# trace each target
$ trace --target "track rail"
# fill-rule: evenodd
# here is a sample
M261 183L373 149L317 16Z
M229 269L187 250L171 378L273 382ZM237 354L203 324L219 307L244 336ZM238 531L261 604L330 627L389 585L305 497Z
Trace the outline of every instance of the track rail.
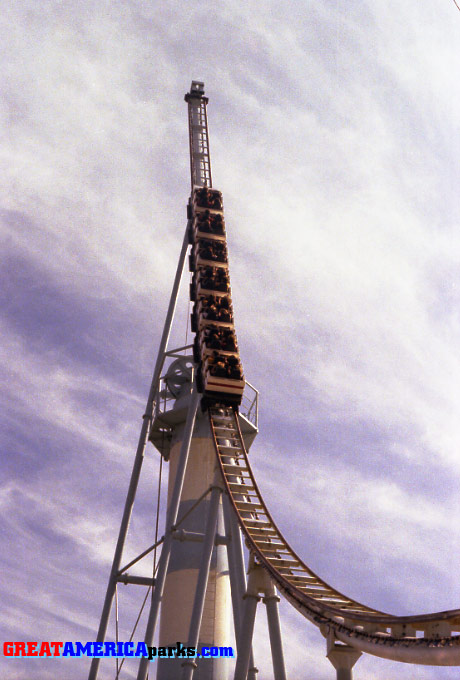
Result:
M333 632L336 638L362 651L389 659L418 664L455 666L460 664L460 636L452 634L460 629L460 609L412 616L399 617L373 609L344 595L325 582L307 566L290 546L276 525L267 508L259 489L250 465L239 425L236 410L230 407L217 405L209 408L210 425L216 453L226 489L249 548L259 562L269 573L280 591L291 604L326 634Z

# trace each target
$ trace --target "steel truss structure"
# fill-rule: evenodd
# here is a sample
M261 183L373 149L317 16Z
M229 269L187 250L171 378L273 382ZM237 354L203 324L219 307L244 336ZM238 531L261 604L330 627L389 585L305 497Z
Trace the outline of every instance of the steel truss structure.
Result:
M188 471L189 454L202 391L207 389L197 379L196 355L181 355L193 346L168 351L167 347L178 296L179 287L191 239L193 194L199 188L212 188L206 104L203 83L193 81L190 92L184 97L188 101L192 190L188 219L136 453L97 637L97 641L104 641L118 582L152 586L153 591L144 639L147 645L152 645L159 617L173 544L177 540L199 542L202 547L186 644L196 648L198 644L213 551L216 545L226 546L237 652L234 680L256 680L257 672L252 651L252 641L257 604L261 601L266 605L268 629L275 680L286 680L286 674L278 609L279 593L321 631L326 639L326 653L337 673L337 680L351 680L353 666L363 652L392 660L415 664L460 666L460 609L412 616L399 617L375 610L338 592L310 569L287 543L266 507L250 465L242 426L256 416L252 437L257 429L257 393L246 408L246 417L238 413L238 406L224 397L207 398L208 436L215 454L215 472L213 481L187 513L204 501L209 504L202 533L188 532L180 527L184 517L179 517L181 497ZM151 439L167 461L169 454L168 425L161 407L162 383L178 384L187 397L185 420L174 480L170 492L164 537L122 568L122 557L147 442ZM130 576L127 570L160 543L161 552L156 573L153 578ZM195 659L185 659L182 663L182 680L192 680L197 666ZM149 668L148 658L141 658L136 680L146 680ZM100 659L93 658L88 680L97 680ZM175 360L174 368L162 376L167 358ZM244 560L243 537L249 550L248 568ZM220 533L220 512L223 516L224 533Z

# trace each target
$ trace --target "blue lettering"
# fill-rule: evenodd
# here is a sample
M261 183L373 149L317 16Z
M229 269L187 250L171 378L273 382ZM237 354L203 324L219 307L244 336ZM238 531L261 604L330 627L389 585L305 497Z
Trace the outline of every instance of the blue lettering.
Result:
M75 653L73 647L73 643L71 642L65 642L64 644L64 648L62 654L62 656L75 656Z
M104 655L103 651L103 647L104 643L100 642L94 642L94 652L93 656L97 657L101 657Z
M136 658L137 657L141 657L142 656L147 657L150 655L149 654L146 643L144 642L139 642L137 645L135 653Z
M129 657L133 657L134 655L133 649L134 645L134 643L132 642L126 642L128 643L124 643L124 656Z
M234 657L233 647L220 647L220 657Z
M107 657L108 656L117 656L116 647L115 642L105 642L105 651L104 655Z

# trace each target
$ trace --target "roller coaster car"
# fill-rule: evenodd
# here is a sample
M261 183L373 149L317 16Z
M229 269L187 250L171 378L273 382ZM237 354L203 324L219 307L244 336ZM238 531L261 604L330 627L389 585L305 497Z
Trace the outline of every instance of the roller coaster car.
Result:
M218 213L212 213L208 210L196 214L193 223L193 238L205 238L215 240L225 241L225 223L222 215Z
M223 201L221 192L217 190L204 187L193 190L193 204L194 210L201 209L208 209L222 211L223 209Z
M226 328L233 328L233 310L229 296L217 296L212 295L200 297L195 303L193 313L195 320L195 326L200 332L205 326L214 325Z
M196 299L191 316L191 332L196 333L203 328L213 325L225 328L233 328L233 310L229 296L204 295Z
M209 266L228 267L227 249L225 241L215 240L204 238L200 238L196 240L192 254L194 261L194 267L203 266Z
M207 295L211 294L218 295L230 295L231 289L230 290L228 271L221 267L214 267L206 266L204 267L198 267L192 281L191 298L193 300L200 295Z
M233 329L218 326L213 323L208 326L203 327L195 339L196 344L199 356L204 358L209 355L213 354L217 351L224 356L234 356L238 357L238 346L235 333Z
M211 356L207 356L202 364L201 379L204 395L202 401L202 407L205 408L215 403L219 403L235 405L240 405L245 384L242 368L238 358L234 356L226 356L220 353L216 352Z

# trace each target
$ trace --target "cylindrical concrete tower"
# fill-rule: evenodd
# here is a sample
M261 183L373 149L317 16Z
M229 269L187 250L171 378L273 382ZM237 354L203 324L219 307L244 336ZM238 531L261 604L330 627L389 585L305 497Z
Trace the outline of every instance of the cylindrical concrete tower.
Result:
M203 545L203 538L210 501L209 494L199 503L179 526L173 543L161 607L159 646L176 646L177 641L187 646L192 611ZM231 604L226 545L216 544L213 551L199 640L199 647L230 646L230 626ZM212 442L207 414L199 412L196 420L178 515L178 522L189 511L196 502L213 484L217 462ZM183 380L187 374L185 358L182 373L176 362L171 377L178 395L173 408L167 412L168 422L174 422L169 457L168 504L171 498L182 440L186 415L190 398L191 382ZM194 675L194 680L229 680L229 661L223 658L196 659L198 667ZM157 680L176 680L181 677L181 666L183 659L158 659ZM220 507L218 525L218 535L224 535L222 510Z

